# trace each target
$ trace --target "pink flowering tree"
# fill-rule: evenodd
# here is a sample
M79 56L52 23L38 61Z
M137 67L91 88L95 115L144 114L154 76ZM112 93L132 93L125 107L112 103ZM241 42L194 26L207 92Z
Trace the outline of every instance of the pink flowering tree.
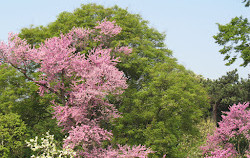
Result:
M119 58L119 54L124 53L128 55L132 51L127 47L118 47L112 50L108 47L113 37L120 33L121 28L113 23L105 20L103 22L99 22L97 26L93 29L73 28L69 33L48 39L44 43L32 48L26 41L19 38L17 34L9 34L9 39L7 44L3 42L0 43L0 61L9 64L21 72L29 80L39 85L39 92L42 97L44 93L55 93L56 99L51 101L54 108L54 116L58 121L58 125L63 127L68 136L64 143L64 147L68 146L73 149L77 149L79 156L88 157L146 157L152 151L144 146L133 146L133 147L117 145L117 148L108 147L103 149L103 141L109 141L112 137L112 133L102 128L101 124L112 119L120 116L114 105L110 104L106 96L110 94L115 95L121 94L127 86L124 74L115 67ZM39 73L39 78L32 76L31 71Z
M213 135L208 136L207 145L202 147L202 148L206 157L209 158L230 158L241 157L250 158L250 118L249 103L250 102L242 104L234 105L229 108L230 112L224 112L225 115L222 115L222 121L219 122L219 127L217 127Z

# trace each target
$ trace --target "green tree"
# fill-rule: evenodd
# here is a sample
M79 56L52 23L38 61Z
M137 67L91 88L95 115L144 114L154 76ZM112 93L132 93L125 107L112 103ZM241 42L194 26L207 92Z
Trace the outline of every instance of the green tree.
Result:
M131 46L133 49L133 53L128 57L123 57L119 67L123 70L130 81L136 84L137 80L139 80L145 70L149 67L158 62L164 61L167 55L172 55L171 51L166 48L164 43L165 35L152 28L148 28L148 22L142 19L140 15L136 14L131 14L126 10L120 8L116 6L109 8L105 8L102 6L94 4L90 4L86 5L83 5L72 13L68 12L63 12L59 14L56 21L51 23L47 26L43 26L26 28L22 29L19 35L21 37L27 39L28 43L35 45L42 42L47 38L60 35L60 33L66 33L74 27L82 27L87 28L94 27L97 21L100 21L106 18L107 20L111 21L115 20L118 25L122 28L122 32L115 38L110 47L113 47L127 45Z
M123 113L123 117L118 119L112 130L116 138L115 138L119 143L140 144L145 144L157 152L152 156L160 157L166 154L167 157L185 157L185 153L178 152L178 146L180 143L184 134L196 135L198 132L195 126L206 111L208 106L206 91L202 87L198 80L192 72L188 71L182 66L177 64L174 58L169 58L163 63L159 63L150 69L147 77L148 81L143 83L142 88L138 90L130 88L129 91L125 91L123 106L119 109Z
M217 43L223 47L219 52L224 55L225 55L224 60L225 60L229 61L225 65L230 65L235 62L235 61L240 53L239 57L243 59L243 63L240 65L246 67L250 62L250 36L249 38L250 30L250 23L249 23L247 18L237 17L236 17L231 20L231 22L225 25L217 24L219 29L219 33L217 35L213 36ZM234 52L234 55L231 54Z
M217 23L219 29L219 33L212 38L214 38L216 43L224 47L218 51L225 56L224 59L225 60L229 61L225 64L228 66L234 63L237 58L239 53L240 55L239 57L243 59L243 63L239 66L243 66L246 67L250 62L250 45L249 40L250 40L249 36L250 30L250 23L249 23L247 18L243 18L241 15L240 17L236 17L232 19L230 23L223 25ZM245 7L249 7L250 3L250 0L243 0L242 3L245 3ZM234 52L234 55L231 54Z
M9 158L20 157L21 154L22 156L25 147L24 142L24 141L27 137L27 129L25 123L21 120L19 115L13 113L9 113L4 115L0 113L0 156L3 158Z
M210 99L211 110L213 114L213 119L217 122L221 120L221 115L222 115L221 111L228 111L229 105L237 104L240 102L242 103L250 101L250 75L248 79L241 79L240 81L237 71L237 69L234 70L226 73L228 74L226 75L225 75L218 79L214 80L209 80L211 79L204 80L204 83L208 90L209 95Z
M36 47L38 43L42 42L47 38L60 35L60 33L66 33L73 27L92 27L96 25L96 22L105 19L111 21L115 20L118 25L122 27L122 31L108 47L113 47L127 45L133 48L133 53L128 56L121 56L121 63L118 64L118 68L123 71L128 79L128 87L120 98L115 99L110 95L108 99L115 104L123 116L111 123L102 124L108 129L112 129L115 137L113 142L132 145L145 144L151 147L159 152L151 156L161 156L166 153L168 157L182 157L182 155L177 155L177 146L181 137L185 133L193 134L197 133L195 125L206 110L208 106L206 93L195 74L178 64L175 59L171 56L172 52L166 48L164 43L165 35L148 26L148 22L142 19L140 15L136 14L131 14L126 10L116 6L109 8L104 8L103 6L92 4L87 5L83 5L72 13L66 12L59 14L56 21L44 26L25 28L21 30L20 37L27 39L29 43Z

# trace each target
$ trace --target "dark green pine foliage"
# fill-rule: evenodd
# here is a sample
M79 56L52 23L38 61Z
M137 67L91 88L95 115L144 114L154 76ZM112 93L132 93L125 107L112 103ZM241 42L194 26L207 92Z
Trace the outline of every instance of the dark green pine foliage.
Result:
M212 80L208 79L203 81L208 90L210 99L211 111L213 115L214 120L217 122L221 121L221 117L222 113L221 111L228 111L229 106L231 106L234 104L242 103L250 101L250 76L246 79L239 79L239 76L237 72L237 69L234 70L226 73L228 74L226 75L225 75L218 79L214 80Z
M66 12L59 14L56 21L44 26L25 28L21 30L20 37L27 39L29 43L35 46L50 37L57 36L61 33L67 33L72 27L80 27L91 28L96 26L96 22L105 19L112 21L115 20L118 25L122 27L122 31L112 42L110 47L127 45L133 48L133 53L128 56L122 55L118 68L125 73L129 87L125 91L120 97L115 97L109 96L108 99L117 106L123 117L115 120L111 123L105 123L106 128L112 130L114 134L114 138L112 143L116 143L134 145L143 144L157 151L152 157L160 157L165 154L169 157L182 157L186 154L177 152L177 148L183 133L196 134L196 130L194 126L206 110L208 106L206 93L200 82L199 78L193 73L177 63L176 59L171 56L172 52L166 48L164 43L165 35L148 26L148 22L142 19L140 15L136 14L131 14L126 10L116 6L109 8L94 4L87 5L83 5L72 13Z

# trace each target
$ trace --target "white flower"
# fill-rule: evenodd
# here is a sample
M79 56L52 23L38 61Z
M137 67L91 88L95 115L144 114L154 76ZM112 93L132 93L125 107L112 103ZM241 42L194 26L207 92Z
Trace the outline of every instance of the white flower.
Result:
M26 141L27 145L27 146L31 148L31 150L35 151L39 150L38 154L41 154L39 155L33 155L30 157L35 158L52 158L57 157L62 158L68 156L69 156L72 158L75 156L76 156L76 152L74 152L71 148L67 147L61 150L59 150L54 142L54 135L50 135L49 132L46 132L46 134L45 138L41 138L40 140L42 141L40 146L38 143L38 138L36 135L35 139L30 139L30 141Z

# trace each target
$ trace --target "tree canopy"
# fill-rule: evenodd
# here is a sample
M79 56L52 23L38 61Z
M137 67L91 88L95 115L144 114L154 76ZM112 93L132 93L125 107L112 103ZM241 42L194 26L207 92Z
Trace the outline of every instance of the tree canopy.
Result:
M106 46L111 48L128 45L133 49L130 56L119 54L121 62L116 65L121 72L122 70L127 78L128 87L122 95L118 98L111 95L106 98L118 108L120 113L124 116L110 123L106 122L101 125L107 129L112 129L114 136L113 143L135 145L142 144L151 147L157 151L154 156L163 156L165 153L167 157L180 157L182 153L177 153L177 147L180 143L180 139L184 133L192 134L196 133L195 125L208 108L207 99L208 98L204 88L200 84L199 79L195 74L177 63L176 59L172 57L172 52L164 45L165 35L148 26L148 22L142 19L140 15L136 14L131 14L126 10L116 6L109 8L104 8L103 6L92 4L84 5L72 12L65 12L59 14L57 20L46 26L31 27L22 29L19 36L26 39L34 48L38 48L40 43L43 43L48 38L58 36L62 33L67 33L74 27L92 28L97 25L96 22L104 20L115 21L122 29L121 33L108 42ZM86 50L96 46L97 43L91 42ZM86 51L78 49L84 54Z
M249 38L250 30L250 23L249 23L247 18L240 17L236 17L232 19L230 23L224 25L218 24L219 32L217 35L213 36L217 43L224 47L220 51L221 54L225 55L224 60L225 60L229 61L225 65L230 65L234 63L237 58L239 57L243 59L243 63L240 65L246 67L250 62L250 36Z
M114 49L108 47L113 37L120 33L121 29L114 21L111 22L104 19L93 28L72 28L69 33L62 34L58 37L53 37L48 39L37 48L30 45L25 39L21 39L15 34L9 34L8 43L0 42L0 57L3 62L10 65L23 74L26 80L36 83L39 87L39 93L41 97L46 93L55 95L55 99L51 98L50 101L54 108L53 116L58 120L58 125L63 127L63 131L68 135L64 142L64 147L68 147L77 151L77 156L88 157L98 157L102 158L109 157L145 157L152 152L150 149L140 145L131 147L118 145L118 148L113 148L113 146L103 147L103 142L111 140L112 133L102 127L102 123L120 116L113 104L110 104L106 97L108 94L117 95L122 93L123 89L127 88L126 81L123 72L119 71L115 66L119 61L116 54L123 54L127 55L131 53L131 49L123 46L118 46ZM33 76L32 71L39 73L38 77ZM33 68L36 64L36 69Z
M120 109L124 116L118 120L112 130L116 136L116 141L123 143L127 142L130 144L136 143L137 144L145 144L157 152L153 155L160 157L165 154L168 157L183 157L187 156L183 153L178 152L177 146L179 145L183 134L189 134L193 135L197 134L196 128L194 126L200 119L206 111L207 107L208 107L206 91L202 87L195 75L188 71L182 66L176 63L175 59L168 59L163 63L159 63L149 71L148 82L144 82L142 88L139 90L130 88L129 91L125 91L124 102Z
M217 123L218 122L221 121L221 117L222 113L221 111L228 111L229 105L237 104L240 102L242 103L250 101L250 78L246 79L240 79L236 69L234 70L229 72L218 79L214 80L212 80L208 79L203 82L207 88L208 90L210 101L211 109L213 112L213 117Z

